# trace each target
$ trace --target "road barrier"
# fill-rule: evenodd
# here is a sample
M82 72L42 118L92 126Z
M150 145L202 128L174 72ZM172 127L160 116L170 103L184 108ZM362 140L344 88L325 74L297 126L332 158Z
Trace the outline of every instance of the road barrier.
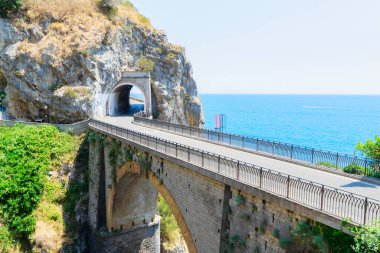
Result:
M162 139L96 120L91 120L89 125L91 129L134 142L151 149L205 169L252 186L312 208L341 219L348 218L355 224L361 225L366 224L372 224L373 221L380 220L380 201L372 199L306 180L261 167L236 160L205 151Z
M267 140L259 138L247 137L226 133L174 124L135 115L133 120L138 124L142 124L159 129L168 131L182 135L207 140L216 143L222 143L226 145L233 146L258 152L269 154L275 156L279 156L294 160L296 160L313 164L340 169L347 173L370 176L380 177L380 160L327 151L306 147Z
M74 134L80 134L86 132L88 129L89 120L82 121L77 123L69 124L52 124L48 123L30 122L24 121L6 120L2 120L2 123L0 120L0 124L8 126L12 126L16 124L31 125L38 126L36 125L46 124L53 125L63 131L70 132Z

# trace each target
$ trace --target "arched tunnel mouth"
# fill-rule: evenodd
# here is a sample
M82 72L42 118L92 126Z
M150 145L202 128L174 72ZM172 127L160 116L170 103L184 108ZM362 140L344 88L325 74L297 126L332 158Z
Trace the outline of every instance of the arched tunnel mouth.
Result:
M128 85L122 85L113 90L108 99L108 116L121 116L132 115L138 112L145 110L145 105L146 99L144 93L136 86L126 84Z

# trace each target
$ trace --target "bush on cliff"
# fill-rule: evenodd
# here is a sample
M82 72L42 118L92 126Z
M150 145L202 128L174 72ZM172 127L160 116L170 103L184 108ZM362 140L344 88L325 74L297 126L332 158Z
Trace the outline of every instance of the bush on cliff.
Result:
M155 63L151 60L148 58L144 56L141 56L136 62L137 67L142 71L146 71L150 72L153 71Z
M6 18L8 14L15 11L21 7L22 3L22 1L20 0L0 0L0 17Z
M47 174L67 158L67 154L74 150L76 143L73 137L65 133L60 132L56 127L44 125L39 127L29 126L17 125L13 127L0 126L0 214L3 223L9 230L12 235L17 238L27 238L35 229L36 220L34 212L38 205L42 197L47 180Z

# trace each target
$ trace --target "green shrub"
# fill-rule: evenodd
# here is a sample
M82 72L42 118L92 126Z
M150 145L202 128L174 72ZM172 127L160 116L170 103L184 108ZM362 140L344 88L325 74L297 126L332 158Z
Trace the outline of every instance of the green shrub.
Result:
M147 176L147 173L151 170L152 164L151 160L149 158L149 154L147 153L143 154L145 155L140 155L139 158L139 164L142 172L144 172Z
M353 241L353 237L344 233L343 231L332 228L322 224L318 223L314 226L306 222L298 222L295 228L291 230L292 241L298 248L302 250L306 250L311 247L315 250L317 250L320 252L352 252L351 247Z
M47 197L47 201L51 203L55 203L59 204L63 202L65 198L65 189L63 184L59 183L60 182L47 181L45 184L45 190L44 188L46 199Z
M91 143L100 142L102 144L105 142L106 136L102 134L96 132L92 130L89 130L88 135L87 133L88 139L88 141Z
M280 237L279 240L279 246L283 249L284 249L290 245L292 243L291 240L288 239L284 237Z
M73 179L69 184L67 189L63 207L64 207L65 212L69 214L71 216L73 216L75 212L75 206L80 196L81 192L85 192L88 191L88 181L86 180Z
M0 252L10 252L13 247L15 243L15 241L12 236L10 232L7 228L0 223Z
M380 171L377 171L369 173L369 176L380 178Z
M245 198L242 194L238 193L235 199L235 204L239 206L244 204L245 202Z
M128 147L124 147L125 161L128 162L133 161L133 150L132 150Z
M375 138L375 140L368 140L364 143L359 142L356 146L356 149L359 150L367 156L376 159L380 159L380 136L376 135Z
M273 232L273 236L278 239L280 238L280 230L279 229L275 229Z
M57 159L63 159L64 155L73 149L75 145L74 137L60 131L54 127L45 125L37 127L30 126L17 125L13 127L0 126L0 213L2 213L3 221L12 234L21 237L31 234L34 230L36 220L33 212L36 208L40 201L46 184L46 176L49 170L53 170L57 164Z
M4 18L8 16L9 13L16 11L21 7L22 3L22 1L20 0L0 0L0 17Z
M364 174L365 172L365 168L356 164L350 164L346 166L342 169L342 170L347 173L354 174Z
M139 70L144 71L150 72L153 71L155 65L153 61L148 58L144 56L141 56L136 62L136 66L137 66Z
M352 247L354 251L354 252L361 253L361 252L372 253L380 252L380 222L375 223L375 225L371 226L363 226L352 229L356 236L354 239L354 243Z
M111 2L113 1L107 0L100 0L98 3L99 9L111 20L113 20L117 14L117 7Z

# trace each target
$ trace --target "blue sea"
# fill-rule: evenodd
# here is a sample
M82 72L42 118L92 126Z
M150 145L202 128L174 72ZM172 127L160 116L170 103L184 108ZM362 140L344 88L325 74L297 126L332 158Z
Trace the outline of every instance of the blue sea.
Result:
M338 95L229 95L203 94L201 96L205 118L205 128L215 129L215 114L226 114L226 127L224 131L246 136L256 137L337 152L354 154L356 142L374 139L375 134L380 135L380 96Z

